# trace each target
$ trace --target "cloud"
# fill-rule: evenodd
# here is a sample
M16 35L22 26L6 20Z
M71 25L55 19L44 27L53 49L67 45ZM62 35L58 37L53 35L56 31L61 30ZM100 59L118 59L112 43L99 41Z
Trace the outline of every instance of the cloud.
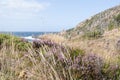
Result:
M43 2L41 3L36 0L0 0L0 15L10 15L8 16L13 15L20 15L25 14L29 15L33 14L38 13L43 10L47 8L50 4L51 3Z

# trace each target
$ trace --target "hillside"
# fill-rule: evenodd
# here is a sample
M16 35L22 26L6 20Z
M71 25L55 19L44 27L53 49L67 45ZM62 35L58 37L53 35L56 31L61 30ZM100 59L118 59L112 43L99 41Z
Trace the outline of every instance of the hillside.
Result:
M105 61L110 61L108 60L112 61L117 62L117 58L115 57L118 57L119 53L120 52L116 50L120 47L120 46L117 46L118 42L119 44L120 36L120 30L118 29L114 29L110 31L105 31L101 38L92 40L84 39L74 41L72 40L68 42L67 42L69 46L74 47L72 48L76 48L80 49L78 48L85 50L87 54L88 53L94 53L102 57Z
M85 20L86 21L81 22L74 28L68 30L64 32L63 33L64 36L68 38L74 38L79 36L80 38L80 36L85 34L85 33L93 31L93 32L96 31L101 33L99 34L103 34L105 30L106 31L111 30L114 28L116 28L120 26L119 22L120 24L120 5L117 6L109 9L108 9L102 12L95 15L96 16L91 16L90 18Z

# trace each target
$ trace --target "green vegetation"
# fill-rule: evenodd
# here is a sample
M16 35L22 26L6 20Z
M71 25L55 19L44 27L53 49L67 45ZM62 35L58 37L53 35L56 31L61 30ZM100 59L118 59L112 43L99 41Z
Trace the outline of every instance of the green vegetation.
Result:
M120 14L118 14L115 18L116 22L117 20L118 25L120 25Z
M2 47L3 44L6 44L7 46L8 47L12 45L14 42L15 49L22 51L26 51L31 44L23 39L21 39L17 37L13 36L9 34L0 34L0 46ZM4 46L3 45L3 47L4 47Z
M108 26L108 30L111 30L115 28L114 24L111 22Z
M71 32L74 28L70 28L72 29L67 30L67 32Z
M86 31L83 36L85 38L92 39L96 39L102 36L103 33L99 30L95 30L93 31Z
M79 55L83 56L85 53L85 51L81 49L73 49L70 51L70 55L72 59L75 57L79 56Z

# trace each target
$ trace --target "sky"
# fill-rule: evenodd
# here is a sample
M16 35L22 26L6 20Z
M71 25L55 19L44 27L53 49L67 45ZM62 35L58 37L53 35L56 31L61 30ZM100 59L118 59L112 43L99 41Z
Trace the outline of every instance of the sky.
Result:
M30 31L49 32L66 30L74 27L79 23L84 20L100 12L115 6L120 4L120 0L0 0L0 31Z

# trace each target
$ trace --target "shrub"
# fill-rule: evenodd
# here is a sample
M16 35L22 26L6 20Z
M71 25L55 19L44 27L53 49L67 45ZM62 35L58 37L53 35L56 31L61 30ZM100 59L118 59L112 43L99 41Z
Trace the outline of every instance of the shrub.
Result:
M95 39L101 37L101 36L103 33L102 32L98 30L93 30L95 31L86 31L83 36L85 38L91 39Z
M88 80L94 80L92 79L97 80L101 80L102 76L102 75L101 71L102 73L103 60L101 58L94 54L89 54L85 56L84 56L82 60L82 71L83 69L81 78L86 80L90 79Z
M118 14L115 18L116 22L117 20L118 26L120 23L120 14Z
M85 53L85 51L81 49L71 49L70 51L70 55L72 59L80 55L83 56Z
M0 34L0 45L2 45L4 41L5 41L11 38L11 36L9 35L4 34Z
M5 44L7 48L8 47L12 45L13 42L14 44L15 49L14 47L14 49L22 51L26 51L28 47L28 46L32 45L27 41L25 40L11 35L7 34L0 34L0 46L3 47L5 47L1 45L4 44Z
M109 64L111 63L108 64L104 63L104 65L102 69L102 74L104 79L107 80L119 80L120 78L120 66L117 64Z
M111 30L115 28L114 24L111 22L108 26L108 30Z

